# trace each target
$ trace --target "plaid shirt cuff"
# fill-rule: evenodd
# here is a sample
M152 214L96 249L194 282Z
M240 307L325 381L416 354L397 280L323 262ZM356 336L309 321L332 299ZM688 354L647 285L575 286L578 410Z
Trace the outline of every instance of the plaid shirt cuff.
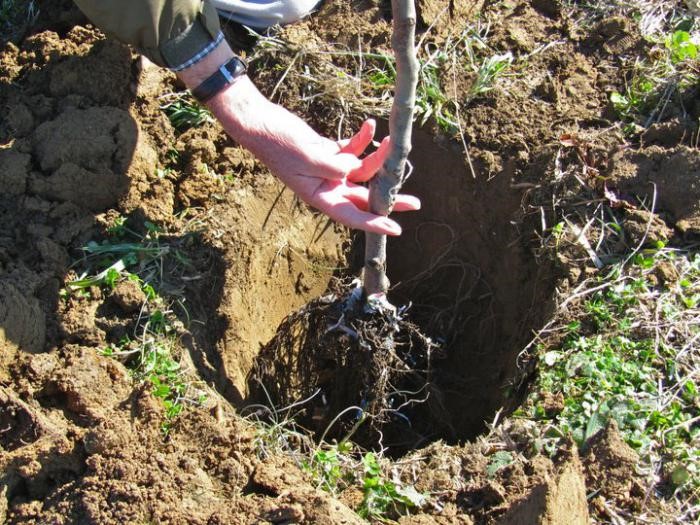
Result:
M214 40L209 43L190 58L178 65L169 67L172 72L177 72L187 68L197 63L213 51L224 39L224 34L220 31L217 35Z

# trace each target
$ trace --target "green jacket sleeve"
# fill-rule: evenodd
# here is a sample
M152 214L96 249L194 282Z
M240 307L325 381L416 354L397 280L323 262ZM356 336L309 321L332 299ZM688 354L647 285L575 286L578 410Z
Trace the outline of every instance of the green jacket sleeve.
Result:
M178 70L192 63L199 57L203 56L223 39L216 10L208 1L196 0L74 0L77 5L94 24L107 34L133 46L156 64Z

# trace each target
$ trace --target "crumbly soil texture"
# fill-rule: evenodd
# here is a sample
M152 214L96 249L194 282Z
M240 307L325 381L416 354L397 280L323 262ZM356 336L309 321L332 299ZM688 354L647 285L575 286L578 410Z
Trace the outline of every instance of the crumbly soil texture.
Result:
M184 131L175 129L161 108L164 94L183 90L174 78L90 26L70 1L43 1L31 28L0 49L0 515L6 523L222 523L360 523L357 496L324 492L290 455L262 446L258 423L242 417L261 403L287 407L333 385L336 393L327 403L318 396L300 409L312 429L322 434L340 410L372 399L375 376L358 378L363 388L339 383L358 371L348 342L334 338L335 352L279 354L279 327L309 326L309 308L324 309L332 281L358 272L362 240L299 203L261 164L210 121ZM518 407L533 370L521 351L551 315L556 299L591 272L584 252L556 258L541 248L542 225L556 222L551 205L561 165L586 163L613 181L608 186L624 199L655 200L661 227L687 238L700 232L700 160L691 140L697 132L698 98L692 95L674 110L674 102L638 144L622 148L623 136L613 130L608 92L625 86L617 55L646 52L643 40L623 19L584 30L570 19L558 1L489 2L421 0L419 30L440 46L453 29L481 19L491 24L490 44L497 50L531 54L524 73L510 78L508 89L494 89L464 103L460 117L461 136L449 136L429 122L415 129L412 155L413 173L404 190L422 197L422 211L399 217L405 233L389 242L390 297L417 329L407 341L423 341L418 356L383 363L421 371L420 382L393 384L394 392L426 392L427 403L396 403L382 429L399 458L397 476L431 498L431 503L400 518L399 523L590 523L586 495L604 489L608 497L647 498L630 488L634 465L612 425L580 457L573 446L553 459L539 456L490 470L494 449L480 437L493 419ZM163 402L129 371L128 363L103 354L135 329L143 299L137 287L91 288L79 295L62 292L79 274L84 245L105 239L118 216L143 235L147 224L159 225L164 242L187 263L166 265L158 294L172 299L183 370L208 393L205 401L184 409L163 437ZM385 2L327 0L318 14L279 33L291 48L268 53L251 64L251 76L263 92L296 111L323 133L347 135L365 117L321 84L318 97L286 71L322 57L326 45L389 51L390 26ZM456 70L445 77L447 93L467 93L475 78ZM648 233L647 221L629 213L630 236ZM329 328L318 323L310 331L319 340ZM352 431L354 412L338 428ZM610 471L619 482L600 485Z

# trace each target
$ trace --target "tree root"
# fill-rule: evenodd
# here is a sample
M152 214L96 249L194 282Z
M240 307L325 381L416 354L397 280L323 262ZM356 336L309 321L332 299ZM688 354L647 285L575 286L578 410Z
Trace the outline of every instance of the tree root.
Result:
M412 419L416 405L426 403L436 410L440 409L439 396L431 380L433 361L439 357L439 347L406 318L407 308L396 309L387 304L362 307L361 288L335 282L332 286L332 293L311 302L287 317L279 327L275 336L261 351L248 381L252 398L275 405L292 407L298 411L294 416L297 422L318 435L343 440L352 435L353 441L372 448L397 445L396 440L421 440ZM296 402L301 399L308 399L303 405Z

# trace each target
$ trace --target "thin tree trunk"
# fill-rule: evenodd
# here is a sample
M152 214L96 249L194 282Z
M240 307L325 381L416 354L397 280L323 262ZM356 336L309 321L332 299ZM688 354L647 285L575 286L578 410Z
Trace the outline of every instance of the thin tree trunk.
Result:
M369 208L371 212L386 216L391 212L397 195L405 179L406 163L411 147L411 138L416 86L418 79L418 63L415 50L415 37L416 15L414 0L392 0L393 27L392 32L392 47L394 51L397 75L395 91L389 124L391 139L391 150L380 172L370 182ZM366 296L385 294L389 287L389 282L386 276L386 235L367 233L365 243L364 289Z

